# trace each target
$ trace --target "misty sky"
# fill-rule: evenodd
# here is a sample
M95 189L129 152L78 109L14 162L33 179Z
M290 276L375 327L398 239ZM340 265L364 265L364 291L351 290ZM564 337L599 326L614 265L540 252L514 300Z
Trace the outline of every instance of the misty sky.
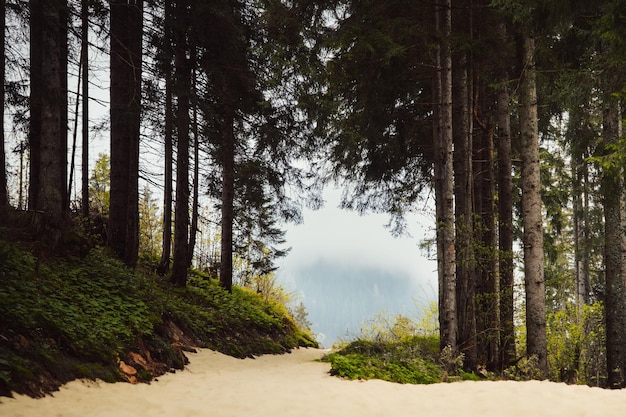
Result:
M414 215L409 218L409 236L394 238L384 226L388 221L388 216L375 214L360 216L356 213L339 209L340 190L328 190L325 194L326 203L324 208L316 211L306 210L304 214L304 224L287 227L287 243L292 249L288 256L279 262L278 278L286 288L299 294L306 307L315 332L323 333L332 339L330 345L336 341L337 326L354 334L358 333L360 324L381 311L407 314L407 310L415 308L411 300L437 300L436 261L428 259L428 254L418 246L423 239L432 236L434 223L427 215ZM343 280L342 284L332 285L335 280ZM322 343L329 348L328 338ZM329 314L335 315L331 325ZM339 315L349 315L350 317L335 317ZM335 304L344 304L343 309Z

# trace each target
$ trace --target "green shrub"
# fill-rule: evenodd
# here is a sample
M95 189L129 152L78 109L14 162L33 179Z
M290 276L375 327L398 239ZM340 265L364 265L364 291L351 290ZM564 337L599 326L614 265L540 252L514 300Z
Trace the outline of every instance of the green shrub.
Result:
M419 384L425 384L441 382L444 370L438 360L439 356L439 339L432 332L421 329L419 325L403 315L390 316L383 312L375 317L361 330L361 334L357 339L345 344L336 352L326 356L324 360L331 364L331 373L344 378L353 379L380 379L393 382Z
M604 386L606 378L606 356L604 355L605 335L602 304L597 302L591 305L584 305L582 309L573 304L568 304L562 309L548 315L547 320L548 361L551 380L562 382L586 384L593 386Z
M393 382L419 384L425 384L441 382L444 369L433 359L430 349L431 340L420 337L415 337L401 342L374 342L360 339L353 341L337 352L328 355L323 359L331 364L331 374L350 379L380 379Z

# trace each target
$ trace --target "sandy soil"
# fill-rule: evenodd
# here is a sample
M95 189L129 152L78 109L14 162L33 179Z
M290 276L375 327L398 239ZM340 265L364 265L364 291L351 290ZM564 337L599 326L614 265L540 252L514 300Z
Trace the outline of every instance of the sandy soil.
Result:
M147 417L242 416L278 417L285 416L360 416L423 416L452 417L477 416L484 417L497 416L514 417L583 416L622 417L626 415L626 390L614 391L546 382L468 382L422 386L402 385L378 381L348 381L329 376L329 365L315 361L325 352L313 349L299 349L288 355L266 356L255 359L240 360L206 350L190 356L191 363L185 371L166 375L149 385L111 384L75 381L65 386L53 396L37 399L19 396L14 399L0 398L0 417L110 417L143 416Z

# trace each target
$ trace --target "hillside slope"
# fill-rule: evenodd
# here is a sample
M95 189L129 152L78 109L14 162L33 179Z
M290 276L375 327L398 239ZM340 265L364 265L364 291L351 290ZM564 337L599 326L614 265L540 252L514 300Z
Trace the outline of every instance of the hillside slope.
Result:
M186 289L173 288L165 278L154 275L149 266L143 265L131 271L99 249L92 249L81 256L51 256L37 258L16 244L0 240L0 395L10 395L15 392L38 396L51 392L67 381L78 378L101 379L107 381L147 381L172 369L181 369L187 360L183 352L197 347L206 347L239 358L269 353L283 353L299 346L318 346L309 332L299 329L285 307L272 301L265 301L254 292L236 287L231 294L223 290L216 281L203 274L193 273Z

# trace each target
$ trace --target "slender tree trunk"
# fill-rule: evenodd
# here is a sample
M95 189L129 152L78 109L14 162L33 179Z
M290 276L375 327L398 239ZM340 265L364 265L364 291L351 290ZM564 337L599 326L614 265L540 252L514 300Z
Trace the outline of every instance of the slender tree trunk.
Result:
M6 158L4 127L4 116L0 120L0 216L4 217L4 213L8 209L9 203L7 183ZM4 115L5 103L5 67L6 63L5 40L6 16L6 0L0 0L0 47L2 51L2 57L0 63L0 101Z
M434 174L436 203L439 280L439 300L440 344L442 349L449 348L454 356L457 352L457 329L455 257L454 227L454 182L453 159L452 116L452 72L450 36L451 32L451 0L440 0L436 5L436 13L439 31L442 35L442 41L439 46L438 71L436 83L441 87L435 87L435 91L439 93L435 98L439 111L437 131L434 137Z
M473 212L472 208L473 196L472 192L473 174L472 167L471 122L469 102L471 97L468 79L468 64L467 53L463 51L454 54L453 79L453 123L455 182L456 278L456 287L458 326L458 341L459 349L465 355L464 366L469 370L475 370L477 363L475 293L475 278L474 273L475 260L473 234Z
M82 201L81 205L82 211L82 216L88 219L90 214L89 199L89 83L88 44L88 36L89 24L88 20L89 14L89 0L82 0L81 19L82 23L81 42L81 60L83 64L82 69L83 88L82 89L82 158L81 162L82 184Z
M514 275L513 252L513 216L512 153L511 145L510 100L508 85L508 77L505 73L501 79L498 89L498 140L497 144L498 162L498 209L499 267L500 281L499 285L500 299L500 334L499 338L500 366L501 371L511 366L516 358L514 315ZM501 28L504 37L505 29Z
M40 183L41 157L42 129L42 119L44 88L43 68L44 62L44 46L43 42L44 30L43 0L34 0L29 3L30 16L30 118L28 144L29 148L29 174L28 207L31 210L36 210L39 205L38 199L39 195Z
M497 242L495 218L495 205L493 141L493 131L489 117L483 115L483 109L489 108L488 103L492 102L491 97L487 97L488 88L484 81L476 77L474 88L473 111L475 122L478 128L475 132L474 160L475 210L476 221L475 234L478 248L476 255L476 307L477 335L479 358L479 362L486 365L488 370L495 371L498 355L498 311L499 300L497 274Z
M172 0L165 0L165 35L164 56L165 100L165 110L164 121L165 125L164 150L165 167L164 186L163 219L162 253L157 272L161 275L165 275L169 268L170 262L172 234L172 204L173 182L173 122L172 118L173 108L172 88L173 90L172 61Z
M82 53L79 62L76 96L76 100L74 108L74 114L75 114L72 132L72 142L71 155L69 175L69 181L67 189L67 192L71 199L72 189L74 185L75 165L77 143L78 133L78 113L80 105L80 100L82 77L82 67L83 69Z
M175 52L175 72L177 103L177 117L176 121L178 145L176 172L176 195L173 263L171 280L176 285L182 287L186 286L189 257L189 243L188 239L189 229L189 128L190 121L189 112L191 81L191 70L187 56L188 50L187 34L188 30L187 6L188 0L177 0L175 13L176 17L174 36L176 45Z
M67 159L68 141L68 58L69 54L68 39L69 9L68 10L67 0L57 0L59 9L59 25L57 37L57 41L60 48L58 60L60 64L60 70L59 79L61 93L58 99L58 105L60 106L59 135L59 145L56 151L56 158L58 161L61 181L63 185L62 190L62 195L61 220L64 221L69 213L69 193L67 189L68 179Z
M222 127L222 151L222 200L221 215L222 219L221 236L220 279L221 286L228 291L232 291L233 275L233 233L234 211L234 196L235 168L234 164L235 150L234 119L234 110L231 104L226 104L225 114Z
M522 215L524 255L524 264L526 299L527 355L536 357L538 361L538 368L544 377L548 375L547 356L546 316L544 270L543 235L541 200L540 168L535 63L534 59L535 49L535 39L530 36L524 36L523 42L524 60L524 67L520 87L520 120L522 167L521 177L522 199Z
M583 124L584 116L575 108L569 110L569 115L567 131L572 132L571 159L572 190L574 241L574 252L576 279L577 297L578 306L582 309L584 305L590 303L591 290L589 276L589 229L588 224L589 210L588 163L585 159L588 157L587 146L583 138L585 137Z
M605 308L608 387L618 389L626 387L626 247L626 209L624 188L625 184L623 167L618 166L604 168L602 183L602 189L604 201L605 229L605 249L604 249L606 284ZM603 136L605 140L605 146L617 143L622 135L619 101L613 97L605 97L606 106L603 117ZM606 152L615 152L608 148Z
M142 37L143 27L143 0L138 0L130 3L124 0L111 0L111 50L110 54L111 90L111 178L110 212L108 244L120 258L129 266L134 266L137 262L139 242L138 186L140 125L141 119Z
M19 168L19 175L18 198L18 210L22 210L27 208L29 203L25 201L24 194L24 187L25 155L27 145L23 141L20 143L19 150L20 159ZM32 108L31 113L32 115ZM31 122L32 125L32 119ZM28 192L25 193L28 194Z
M574 244L577 293L577 299L580 308L591 303L590 262L589 240L590 240L589 218L590 214L589 209L589 174L586 162L584 167L580 167L575 173L577 183L574 188L573 208L574 212L573 216L575 240Z
M35 0L30 3L31 14L31 105L33 110L31 114L31 184L30 198L31 209L43 211L51 247L56 245L67 217L67 91L67 4L62 0L48 1Z
M188 265L191 266L193 261L196 243L196 237L198 232L199 202L199 147L198 124L198 107L196 91L196 74L194 69L195 67L195 56L196 50L195 46L192 46L191 60L192 62L192 96L191 100L193 109L193 114L192 127L194 142L194 147L193 192L193 202L190 232L189 247L189 258Z

